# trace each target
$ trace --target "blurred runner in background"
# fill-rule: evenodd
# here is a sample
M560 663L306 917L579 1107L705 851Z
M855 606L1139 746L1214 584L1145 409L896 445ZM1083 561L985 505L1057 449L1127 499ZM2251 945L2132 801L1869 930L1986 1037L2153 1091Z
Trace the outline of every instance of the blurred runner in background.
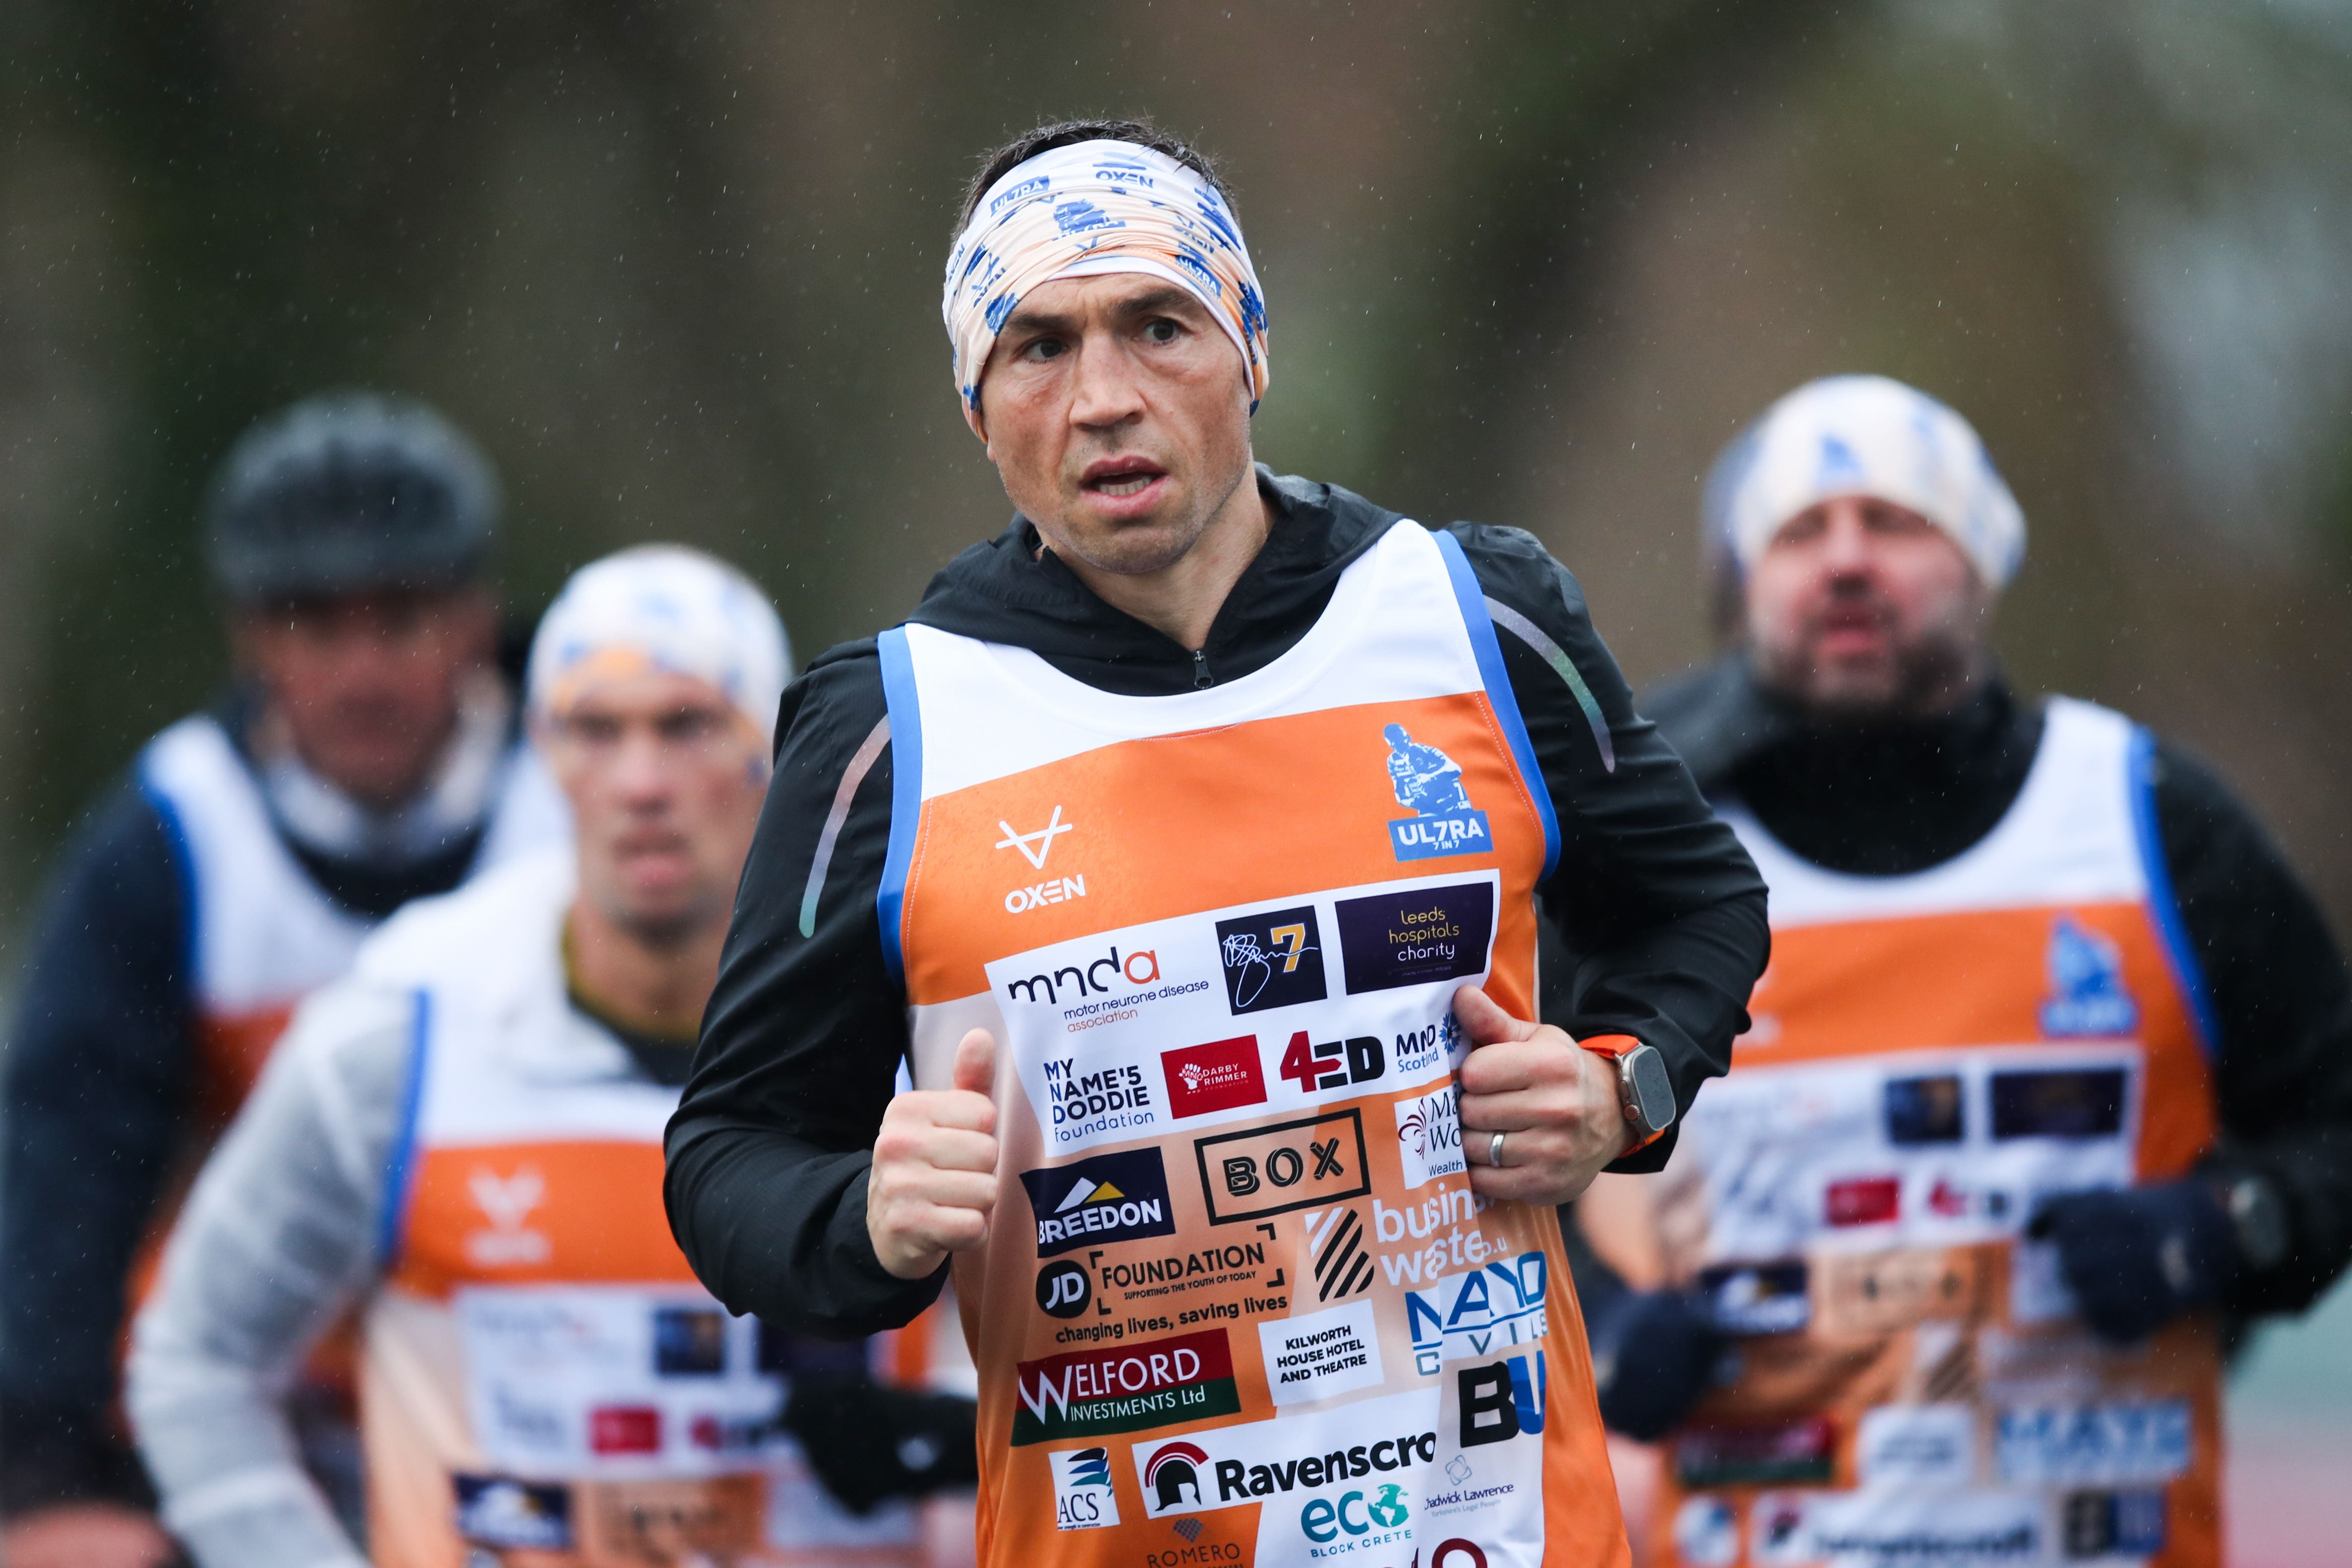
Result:
M308 1568L363 1560L291 1456L282 1388L304 1350L352 1301L366 1300L362 1398L373 1562L390 1568L516 1560L538 1563L906 1562L916 1554L919 1523L904 1506L859 1520L823 1497L781 1420L787 1380L797 1375L834 1425L822 1442L858 1457L857 1503L972 1479L971 1403L874 1389L859 1346L804 1347L727 1313L695 1282L661 1210L661 1134L685 1078L745 854L767 789L771 731L790 662L783 630L764 596L738 572L692 550L650 546L611 557L578 573L546 615L530 655L531 727L578 822L577 849L528 856L452 895L415 904L364 945L351 977L312 998L195 1189L169 1249L159 1291L138 1322L129 1401L169 1524L207 1568Z
M0 1554L15 1568L124 1568L157 1560L168 1546L146 1514L146 1487L113 1411L128 1280L146 1273L177 1195L256 1076L297 1000L345 970L363 934L410 898L450 890L476 870L562 836L562 801L520 746L514 700L493 664L498 611L481 579L499 507L494 474L472 444L429 408L402 398L343 393L308 399L254 427L229 454L210 499L208 544L215 586L226 605L237 678L217 706L173 725L146 746L128 781L81 827L39 927L5 1066L5 1218L0 1218ZM349 1469L352 1446L322 1408L313 1458Z
M1967 423L1943 404L1882 377L1838 377L1794 391L1727 450L1709 487L1709 530L1746 632L1738 653L1645 704L1755 856L1770 886L1774 954L1727 1078L1693 1108L1676 1157L1659 1177L1601 1182L1581 1205L1585 1233L1637 1290L1590 1309L1604 1412L1620 1431L1665 1440L1654 1557L1696 1566L1840 1561L2219 1561L2220 1380L2223 1316L2301 1310L2326 1288L2352 1251L2352 982L2315 907L2252 818L2212 773L2120 716L2074 699L2020 702L1994 668L1989 623L2024 548L2024 519Z

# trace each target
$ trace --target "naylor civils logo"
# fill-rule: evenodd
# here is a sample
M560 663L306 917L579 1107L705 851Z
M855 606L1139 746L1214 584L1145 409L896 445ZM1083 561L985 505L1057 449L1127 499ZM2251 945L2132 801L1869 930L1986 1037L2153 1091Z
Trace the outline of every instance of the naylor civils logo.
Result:
M1313 905L1302 905L1218 921L1216 927L1229 1008L1236 1015L1323 999L1328 996L1317 915Z
M1012 1446L1141 1430L1178 1422L1236 1414L1241 1407L1223 1328L1179 1336L1066 1354L1017 1364Z
M1401 724L1386 725L1383 734L1389 747L1388 768L1395 800L1413 811L1413 816L1389 821L1393 854L1400 862L1493 852L1494 842L1486 814L1473 806L1467 795L1461 768L1438 747L1415 742Z
M1171 1113L1177 1119L1263 1103L1267 1099L1255 1035L1244 1036L1163 1051L1160 1055Z
M1035 1216L1038 1256L1051 1256L1091 1242L1097 1244L1172 1234L1175 1228L1160 1152L1153 1147L1086 1156L1065 1166L1024 1172L1021 1177Z

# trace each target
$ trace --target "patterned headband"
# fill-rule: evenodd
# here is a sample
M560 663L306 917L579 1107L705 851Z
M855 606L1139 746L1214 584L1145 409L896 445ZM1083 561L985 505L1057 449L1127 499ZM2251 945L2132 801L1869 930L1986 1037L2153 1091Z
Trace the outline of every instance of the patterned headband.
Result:
M997 334L1024 293L1055 278L1134 271L1159 277L1199 298L1241 353L1255 410L1269 382L1264 298L1237 223L1216 188L1198 172L1153 150L1122 141L1098 139L1045 152L1014 167L989 187L952 250L945 271L942 315L952 345L954 375L970 426L981 434L980 382Z

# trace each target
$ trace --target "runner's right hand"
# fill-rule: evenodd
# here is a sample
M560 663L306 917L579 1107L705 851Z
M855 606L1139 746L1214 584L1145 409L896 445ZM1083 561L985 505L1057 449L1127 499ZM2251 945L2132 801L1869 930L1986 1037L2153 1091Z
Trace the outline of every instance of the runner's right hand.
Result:
M890 1101L877 1139L867 1193L866 1223L877 1259L886 1271L900 1279L919 1279L935 1271L947 1255L984 1246L997 1191L996 1110L992 1097L996 1044L987 1030L969 1030L956 1048L950 1090L908 1092Z

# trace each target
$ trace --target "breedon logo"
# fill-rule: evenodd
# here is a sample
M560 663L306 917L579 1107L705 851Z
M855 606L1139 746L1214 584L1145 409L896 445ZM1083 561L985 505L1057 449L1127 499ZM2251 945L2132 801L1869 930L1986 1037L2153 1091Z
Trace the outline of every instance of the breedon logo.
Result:
M1172 1234L1175 1228L1159 1150L1145 1148L1085 1157L1066 1165L1021 1174L1036 1218L1038 1256L1050 1256L1087 1245Z

